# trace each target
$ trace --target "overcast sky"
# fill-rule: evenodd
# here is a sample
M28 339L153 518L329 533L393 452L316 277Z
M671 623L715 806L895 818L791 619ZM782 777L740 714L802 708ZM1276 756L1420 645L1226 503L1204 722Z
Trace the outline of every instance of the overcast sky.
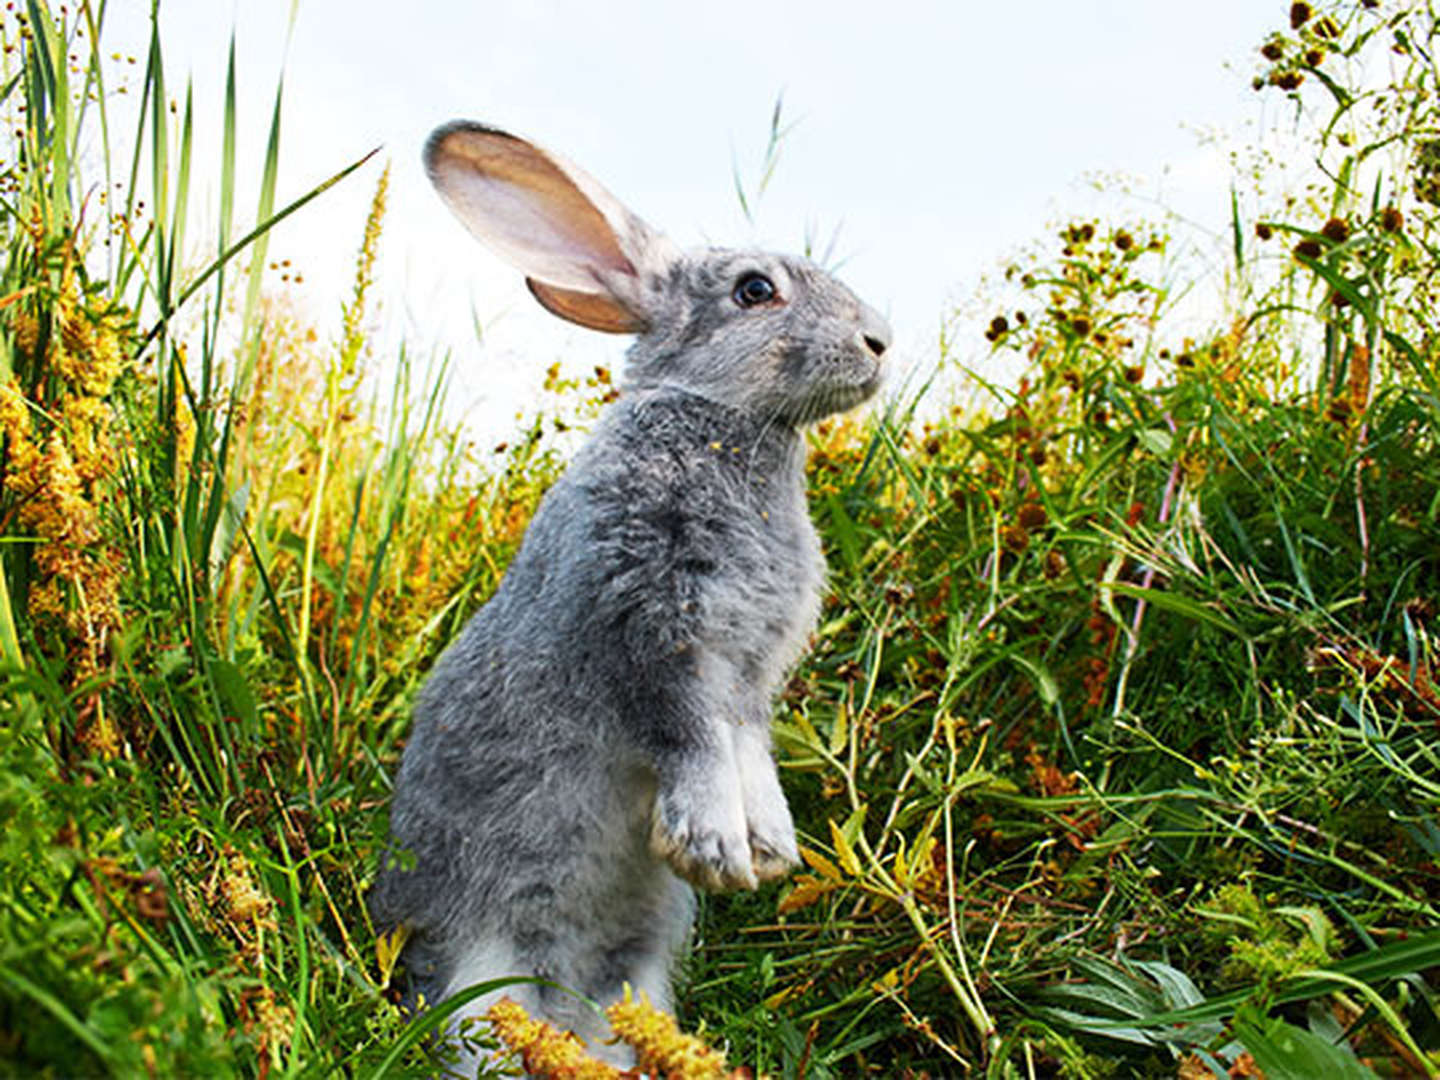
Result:
M415 345L437 344L456 351L458 402L493 420L562 352L578 364L618 359L625 340L562 327L533 305L517 278L463 232L428 188L417 157L427 132L444 120L467 116L526 135L582 165L634 210L681 242L800 249L808 235L835 244L842 278L892 319L905 362L933 358L938 326L952 301L971 295L983 275L1070 210L1094 204L1088 181L1098 173L1124 173L1135 181L1134 214L1151 212L1150 198L1218 231L1228 224L1228 174L1224 150L1198 133L1219 131L1239 140L1274 102L1248 88L1257 44L1286 17L1282 0L1213 0L1202 7L1147 0L1034 0L1013 4L920 0L735 3L410 0L298 0L292 25L292 0L167 0L161 13L171 95L193 77L199 123L197 196L212 203L226 50L232 26L238 39L243 161L258 175L273 85L283 66L286 78L281 203L377 145L393 165L391 208L381 257L388 327ZM335 324L378 168L373 164L276 232L270 257L290 259L306 278L302 293L321 321ZM789 131L776 175L751 226L735 198L731 165L751 184L758 177L773 104L782 92ZM147 2L111 0L115 47L144 42ZM470 335L472 309L487 330L483 348Z

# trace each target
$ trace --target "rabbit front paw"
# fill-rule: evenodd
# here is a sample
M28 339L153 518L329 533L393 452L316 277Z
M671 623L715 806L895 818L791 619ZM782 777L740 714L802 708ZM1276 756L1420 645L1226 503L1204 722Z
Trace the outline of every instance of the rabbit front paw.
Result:
M696 886L714 891L757 888L744 808L737 791L716 790L714 783L693 782L660 789L656 796L651 824L650 847L652 853L668 862L675 873Z
M784 878L800 861L792 818L774 767L767 754L747 769L742 768L742 794L753 870L758 880L764 882Z

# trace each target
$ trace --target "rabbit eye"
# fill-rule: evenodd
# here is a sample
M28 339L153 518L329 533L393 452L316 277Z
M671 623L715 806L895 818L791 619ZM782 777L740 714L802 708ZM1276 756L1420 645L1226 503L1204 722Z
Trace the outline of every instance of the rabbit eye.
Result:
M763 274L753 272L742 276L736 284L732 295L734 300L739 306L748 308L773 301L777 298L777 291L772 281Z

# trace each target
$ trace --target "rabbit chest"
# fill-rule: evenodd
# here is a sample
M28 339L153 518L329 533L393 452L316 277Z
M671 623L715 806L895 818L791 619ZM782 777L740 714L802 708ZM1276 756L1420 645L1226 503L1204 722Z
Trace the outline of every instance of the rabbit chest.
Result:
M669 624L649 627L646 637L679 650L692 649L714 677L733 682L737 690L768 697L803 650L817 619L825 565L804 494L804 438L794 429L753 419L737 411L684 393L643 392L619 408L614 426L592 442L590 460L577 463L596 508L603 560L616 574L603 586L607 592L619 585L636 593L635 608Z
M710 533L714 569L697 590L703 641L728 660L742 684L767 691L775 687L802 653L817 619L825 568L817 535L810 519L804 493L803 446L796 437L792 460L776 460L771 469L757 468L742 449L706 443L706 452L715 455L713 484L729 492L730 515L697 521L696 528Z

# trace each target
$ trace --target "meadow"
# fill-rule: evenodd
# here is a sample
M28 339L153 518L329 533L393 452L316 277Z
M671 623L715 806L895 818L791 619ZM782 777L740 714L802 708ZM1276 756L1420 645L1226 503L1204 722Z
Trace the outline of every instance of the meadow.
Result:
M1440 1077L1440 341L1433 318L1440 281L1440 16L1431 0L1278 3L1275 33L1255 46L1254 89L1285 105L1316 169L1304 190L1273 191L1263 159L1236 172L1221 299L1206 330L1175 337L1168 315L1190 285L1164 226L1142 220L1069 222L1005 272L984 337L936 341L935 381L866 416L821 423L811 435L811 496L833 575L820 632L775 710L780 760L807 864L785 884L706 899L681 981L679 1022L741 1069L772 1077ZM537 370L545 402L500 445L479 445L444 409L445 365L371 339L374 261L383 255L386 177L378 162L337 162L332 180L287 202L276 194L280 97L254 209L237 205L235 56L222 103L219 162L192 159L196 104L166 85L163 44L153 39L136 90L120 110L101 0L53 6L30 0L1 14L0 143L0 1075L430 1077L444 1067L434 1014L407 1015L392 984L398 941L376 935L363 901L386 837L385 811L414 696L432 660L495 587L569 441L617 391L607 369L576 380ZM338 325L315 325L266 284L268 229L338 183L374 185L370 218L355 223L355 285ZM214 235L196 235L195 177L204 171L218 192ZM1019 369L1014 384L986 384L988 362ZM674 1076L726 1075L713 1058Z

